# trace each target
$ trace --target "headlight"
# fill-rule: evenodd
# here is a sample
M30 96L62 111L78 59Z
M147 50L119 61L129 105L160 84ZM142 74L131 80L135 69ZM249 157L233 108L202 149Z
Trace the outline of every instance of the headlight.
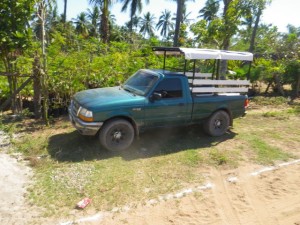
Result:
M92 122L93 120L93 115L92 111L90 111L84 108L80 107L79 111L78 116L81 120L88 122Z

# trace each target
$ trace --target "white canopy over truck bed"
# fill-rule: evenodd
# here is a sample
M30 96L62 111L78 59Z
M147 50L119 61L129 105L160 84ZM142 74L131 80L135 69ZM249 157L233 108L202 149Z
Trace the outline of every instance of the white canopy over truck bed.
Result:
M153 47L153 51L157 54L161 54L164 55L164 70L165 68L165 64L166 56L171 55L183 55L186 60L194 60L194 67L193 72L187 72L185 67L183 73L189 78L189 82L191 86L191 92L197 94L206 93L247 93L250 84L249 80L212 80L213 74L211 73L195 73L195 60L232 60L249 61L250 63L248 74L250 73L251 63L253 60L253 54L249 52L229 51L225 50L209 49L187 48L165 47Z
M183 48L163 47L153 47L153 52L154 50L156 54L177 55L184 55L185 59L189 60L198 59L211 59L230 60L252 61L253 61L253 54L249 52L228 51L226 50L207 49L191 48Z

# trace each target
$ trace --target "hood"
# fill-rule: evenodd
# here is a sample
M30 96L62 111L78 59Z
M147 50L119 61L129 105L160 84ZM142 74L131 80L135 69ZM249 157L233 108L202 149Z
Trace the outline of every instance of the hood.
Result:
M93 111L98 111L104 108L105 107L109 107L109 108L125 106L129 105L131 106L143 104L145 97L136 95L132 93L128 92L123 89L119 87L110 87L108 88L100 88L87 90L79 92L74 95L74 100L79 103L83 107Z

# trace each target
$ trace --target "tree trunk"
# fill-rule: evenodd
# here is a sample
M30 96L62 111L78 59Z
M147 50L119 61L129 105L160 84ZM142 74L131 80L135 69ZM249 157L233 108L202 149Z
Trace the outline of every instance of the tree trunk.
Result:
M173 45L174 47L178 47L179 45L179 39L180 27L182 19L182 12L184 5L184 0L177 0L177 6L176 23L175 28L174 41Z
M267 86L266 90L265 90L264 94L267 94L271 85L272 85L273 81L270 81Z
M225 22L225 27L226 27L230 26L228 24L227 13L229 6L232 1L233 0L223 0L224 6L223 14L224 24ZM220 69L219 73L221 77L226 77L227 66L228 66L227 60L221 60L220 65ZM228 50L230 45L230 40L231 36L225 33L224 38L222 45L222 49L224 50Z
M64 8L63 21L64 25L66 23L67 9L67 0L64 0Z
M42 115L42 109L41 100L42 96L41 89L42 91L41 80L41 71L40 58L36 55L34 59L33 66L33 72L34 80L33 84L34 94L34 111L35 119L40 119Z
M48 111L48 100L49 96L48 92L48 88L47 81L48 83L47 70L47 60L46 56L45 35L45 31L46 11L46 6L44 2L41 2L39 8L39 16L41 27L42 32L41 37L42 52L43 62L43 67L41 71L41 83L42 87L43 105L43 116L45 123L48 127L49 124Z
M260 18L262 14L262 9L259 9L255 22L254 28L253 29L250 43L249 52L252 52L253 54L255 47L255 43L256 35L258 27L260 20Z
M298 79L296 88L295 92L296 90L296 97L299 97L300 95L299 96L300 86L300 72L298 75Z
M104 43L108 43L109 39L109 32L108 15L108 8L107 1L104 1L104 3L102 7L101 24L101 36Z
M274 77L274 79L276 87L282 96L286 96L285 95L282 85L281 85L279 76L276 74L272 77Z

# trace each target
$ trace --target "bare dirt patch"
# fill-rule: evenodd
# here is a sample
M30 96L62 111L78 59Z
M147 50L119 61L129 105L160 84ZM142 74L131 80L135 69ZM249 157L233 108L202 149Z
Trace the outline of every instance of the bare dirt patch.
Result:
M188 195L180 199L174 199L162 202L152 206L141 206L126 212L112 214L104 218L100 223L105 225L118 224L129 224L134 225L149 224L159 224L163 225L176 224L211 224L215 225L220 224L240 225L238 224L269 225L296 225L300 224L300 172L300 163L295 164L260 173L255 176L250 173L259 167L251 165L234 170L229 171L212 168L209 177L214 185L212 189L205 190L200 195L194 194ZM85 224L100 224L91 222ZM228 179L234 177L237 179Z
M10 139L4 132L0 131L0 144L1 148L0 155L0 217L0 224L15 224L17 225L22 224L26 224L32 221L36 218L38 214L34 212L32 208L26 201L26 188L30 183L33 174L29 166L24 163L24 161L20 161L19 155L11 156L6 153L10 146Z

